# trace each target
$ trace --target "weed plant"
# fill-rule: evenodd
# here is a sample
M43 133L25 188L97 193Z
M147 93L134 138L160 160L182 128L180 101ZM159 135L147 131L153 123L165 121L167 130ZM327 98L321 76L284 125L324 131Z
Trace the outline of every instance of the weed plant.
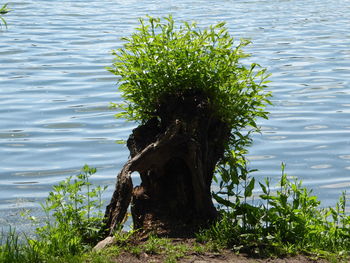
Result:
M305 188L299 180L290 180L285 172L285 167L282 163L282 174L277 188L271 188L269 179L265 179L264 183L259 183L262 193L257 198L252 195L255 188L255 179L249 177L247 173L237 175L237 168L229 165L224 169L220 166L218 178L220 189L214 196L221 207L222 218L208 229L201 232L198 236L199 241L209 241L217 243L222 247L231 248L238 252L244 252L252 255L263 256L281 256L302 253L315 256L344 258L349 257L350 245L350 217L346 212L346 193L342 194L335 208L321 208L320 203L316 196L312 195L312 191ZM242 165L247 161L241 160ZM232 157L231 162L236 161Z
M7 6L8 6L8 4L4 4L1 8L0 6L0 27L2 26L2 22L5 26L6 27L7 27L7 23L5 19L3 17L4 14L6 14L11 11Z
M25 236L25 242L20 243L18 234L13 230L5 237L1 234L0 258L0 262L74 262L73 259L78 258L94 244L100 237L103 221L103 214L101 209L103 208L102 194L106 187L96 186L92 185L89 179L97 170L85 165L79 175L72 177L72 176L54 186L42 207L46 215L43 225L37 227L35 233L37 239L30 239ZM37 224L37 220L31 216L30 220Z

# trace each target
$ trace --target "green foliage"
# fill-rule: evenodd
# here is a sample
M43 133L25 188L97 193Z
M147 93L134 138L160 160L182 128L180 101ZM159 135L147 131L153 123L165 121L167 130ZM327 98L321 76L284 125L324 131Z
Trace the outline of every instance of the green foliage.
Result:
M106 187L94 186L89 182L89 178L96 173L96 169L85 165L79 175L68 178L57 185L53 186L53 191L49 195L42 207L46 215L45 223L36 229L37 239L32 239L26 238L25 242L19 243L18 236L13 230L6 238L5 242L2 240L0 248L0 263L7 262L80 262L82 254L95 242L100 238L100 233L103 223L103 214L101 210L103 205L101 196ZM36 221L35 217L29 217L35 223ZM7 258L20 259L11 261Z
M47 218L44 226L37 228L37 234L39 238L38 246L43 244L50 254L56 253L60 255L69 254L77 254L84 250L84 244L88 244L97 240L100 236L100 230L102 226L103 214L101 210L103 205L101 196L106 187L94 187L89 181L89 177L96 173L96 169L85 165L80 174L74 177L70 177L54 186L48 197L42 207L47 216Z
M22 254L20 252L20 247L19 238L18 236L13 229L10 229L9 233L5 235L2 231L1 235L0 244L1 244L0 249L0 262L21 262L22 258Z
M267 118L267 113L264 109L266 104L270 103L269 98L271 94L264 91L267 77L266 70L255 63L247 66L240 61L250 56L241 50L251 42L247 40L241 40L237 45L228 32L224 22L218 24L202 30L194 23L190 24L185 22L177 28L173 19L170 15L163 19L150 17L146 20L140 19L140 25L131 37L123 38L126 42L123 47L114 51L115 61L110 71L119 77L120 84L119 88L126 103L125 105L114 105L121 108L125 111L116 116L136 121L144 122L154 117L159 117L157 111L169 96L180 96L189 91L199 91L209 97L214 114L227 124L232 131L229 145L236 149L246 145L250 138L241 130L251 127L253 132L259 129L256 124L256 117Z
M203 232L198 236L199 240L211 240L223 247L228 247L238 251L265 256L303 253L324 256L335 255L341 257L349 256L350 240L350 217L346 212L346 196L344 192L335 208L321 208L319 200L297 180L291 181L287 177L284 164L282 164L282 174L277 187L271 188L269 179L265 179L265 183L259 183L262 193L258 196L259 202L252 200L255 180L249 178L246 173L237 179L236 171L231 167L220 171L222 180L220 184L221 190L215 196L222 208L222 219Z
M222 162L218 164L216 171L217 172L214 177L214 181L218 184L219 190L212 193L215 200L221 205L229 209L235 209L238 204L240 204L240 201L243 197L245 202L248 198L252 196L252 192L254 188L255 184L255 178L250 179L248 176L249 173L254 172L254 170L248 170L247 165L247 161L244 156L246 150L239 151L235 148L234 150L228 151L225 158ZM238 187L242 181L244 185L244 191L242 194L241 188ZM234 201L231 200L234 198Z
M11 11L8 7L7 9L8 4L4 4L0 9L0 27L1 25L1 21L7 28L7 23L5 19L4 19L2 15L6 14Z

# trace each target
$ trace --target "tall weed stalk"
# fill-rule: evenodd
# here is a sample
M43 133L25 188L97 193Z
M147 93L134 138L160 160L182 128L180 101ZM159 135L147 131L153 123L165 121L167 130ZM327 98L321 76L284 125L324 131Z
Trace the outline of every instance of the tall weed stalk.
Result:
M89 179L92 175L96 173L96 169L85 165L80 174L74 177L69 177L65 180L54 186L42 208L46 215L45 225L38 228L36 232L42 242L50 245L46 246L50 253L56 252L74 254L78 253L84 249L83 244L87 245L99 238L103 215L101 209L103 204L101 200L101 194L107 188L102 186L93 187Z

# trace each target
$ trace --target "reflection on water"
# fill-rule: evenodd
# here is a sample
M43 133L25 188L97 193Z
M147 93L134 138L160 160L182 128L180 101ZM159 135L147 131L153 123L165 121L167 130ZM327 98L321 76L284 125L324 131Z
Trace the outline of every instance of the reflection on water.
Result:
M104 198L110 199L117 172L128 157L128 151L124 145L116 142L126 139L135 124L113 119L114 111L108 108L109 102L121 102L116 87L116 78L104 69L112 63L111 50L121 46L120 37L130 35L137 23L137 18L146 14L161 16L173 13L175 20L196 20L201 25L207 25L223 20L227 21L230 32L239 39L243 37L252 39L253 43L248 49L253 55L247 62L257 62L268 68L272 74L270 87L274 95L274 106L268 109L271 113L270 120L261 120L262 134L254 136L254 144L250 152L251 167L261 170L254 175L259 179L265 176L278 178L280 162L286 162L288 175L300 178L324 200L326 205L334 204L343 189L349 188L350 146L350 33L348 29L348 15L350 11L350 1L344 0L318 1L314 0L266 1L237 0L215 1L210 0L190 1L185 0L173 1L59 1L59 9L57 1L39 0L26 0L9 4L13 11L7 15L8 29L0 31L0 219L0 225L17 222L19 211L24 208L36 208L47 194L51 186L67 176L76 174L85 163L99 168L94 182L111 185Z

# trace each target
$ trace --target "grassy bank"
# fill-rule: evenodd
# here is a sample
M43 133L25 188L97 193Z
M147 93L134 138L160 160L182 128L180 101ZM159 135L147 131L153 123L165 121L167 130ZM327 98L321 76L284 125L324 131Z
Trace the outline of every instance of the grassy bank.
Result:
M297 180L289 180L282 166L282 174L277 188L271 188L269 178L259 185L260 195L256 195L254 203L251 198L255 190L255 180L243 175L234 182L219 176L226 184L219 180L220 190L213 195L220 200L221 219L207 229L203 229L194 240L184 240L177 242L169 239L152 236L146 241L135 241L136 229L129 232L117 231L114 236L114 245L100 251L93 251L92 248L101 237L100 229L103 225L103 220L101 195L105 188L91 185L89 179L97 170L84 165L81 174L69 178L54 186L42 207L46 215L45 224L36 227L35 238L29 238L12 230L8 234L1 233L0 262L124 262L125 257L141 258L145 255L154 256L163 262L176 262L191 255L226 253L227 249L237 254L243 254L256 258L284 257L301 254L313 258L324 258L336 262L349 260L350 236L350 216L346 214L347 200L344 192L334 208L322 208L317 198ZM28 220L36 222L35 218L28 216Z

